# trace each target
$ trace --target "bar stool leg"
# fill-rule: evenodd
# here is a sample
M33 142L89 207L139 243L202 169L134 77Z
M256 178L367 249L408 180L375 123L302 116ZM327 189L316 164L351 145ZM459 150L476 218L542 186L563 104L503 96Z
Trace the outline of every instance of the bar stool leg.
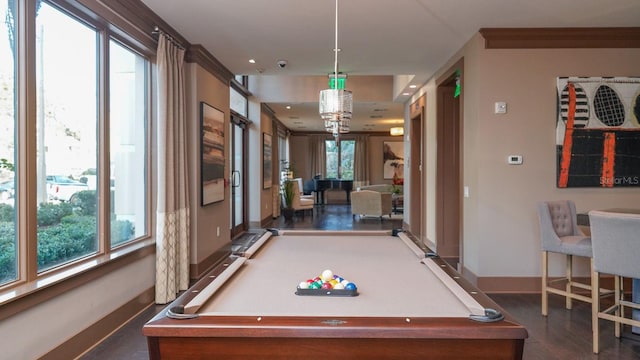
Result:
M614 278L615 283L614 287L615 295L615 302L616 308L615 315L620 318L624 313L624 307L620 305L620 300L624 298L623 286L621 282L621 277L616 275ZM621 329L621 323L616 318L615 325L615 337L620 339Z
M599 275L594 269L594 262L592 257L590 261L591 271L591 285L592 307L592 325L593 341L592 339L593 353L598 355L599 349L599 325L598 316L600 304L599 283Z
M548 266L548 251L542 251L542 276L541 280L542 284L541 290L542 316L548 316L548 297L547 288Z
M572 291L572 255L566 255L566 280L567 278L566 287L566 294L567 292L565 299L566 305L566 309L572 309L572 299L569 295Z

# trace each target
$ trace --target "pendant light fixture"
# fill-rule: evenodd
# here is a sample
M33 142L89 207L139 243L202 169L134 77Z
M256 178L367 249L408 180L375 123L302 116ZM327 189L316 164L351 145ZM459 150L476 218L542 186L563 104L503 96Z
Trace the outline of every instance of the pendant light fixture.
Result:
M325 130L332 133L334 137L338 138L340 134L349 132L353 106L351 91L339 88L338 58L338 53L340 50L338 47L338 0L335 0L335 36L334 59L334 73L329 76L333 78L333 82L330 81L330 89L321 90L319 98L319 113L321 117L325 122Z

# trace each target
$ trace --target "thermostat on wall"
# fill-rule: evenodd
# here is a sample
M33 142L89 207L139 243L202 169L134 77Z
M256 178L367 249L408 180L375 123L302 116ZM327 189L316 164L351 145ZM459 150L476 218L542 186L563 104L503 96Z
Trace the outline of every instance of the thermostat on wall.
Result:
M523 157L520 155L509 155L508 158L508 164L515 165L519 165L523 163Z

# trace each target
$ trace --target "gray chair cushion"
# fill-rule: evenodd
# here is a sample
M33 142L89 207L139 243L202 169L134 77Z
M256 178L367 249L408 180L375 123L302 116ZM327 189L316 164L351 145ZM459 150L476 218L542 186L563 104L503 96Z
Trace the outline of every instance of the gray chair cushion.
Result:
M617 275L630 278L640 278L640 214L634 214L616 213L601 211L590 211L589 214L591 231L592 235L594 264L595 271L608 274Z
M571 207L568 201L555 201L551 202L547 202L550 217L553 228L558 236L560 237L572 235L574 234L574 229L572 220L572 216L573 216Z
M592 257L592 250L591 239L583 234L577 225L577 217L575 205L571 200L539 202L537 206L540 227L541 245L543 251L548 251L577 256Z

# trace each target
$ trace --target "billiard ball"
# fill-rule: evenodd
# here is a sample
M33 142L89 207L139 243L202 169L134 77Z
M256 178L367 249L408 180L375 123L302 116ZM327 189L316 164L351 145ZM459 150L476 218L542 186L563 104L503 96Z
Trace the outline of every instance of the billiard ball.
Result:
M308 289L309 287L309 283L305 281L301 282L300 282L298 286L299 289Z
M339 290L344 289L344 288L343 284L342 284L338 282L338 283L335 284L333 288L337 290Z
M356 290L357 288L355 284L350 282L348 283L343 287L347 290Z
M322 284L321 289L325 290L329 290L333 288L333 287L330 282L326 282Z
M323 271L320 277L326 282L327 281L331 281L329 280L333 279L333 272L330 270L328 269Z

